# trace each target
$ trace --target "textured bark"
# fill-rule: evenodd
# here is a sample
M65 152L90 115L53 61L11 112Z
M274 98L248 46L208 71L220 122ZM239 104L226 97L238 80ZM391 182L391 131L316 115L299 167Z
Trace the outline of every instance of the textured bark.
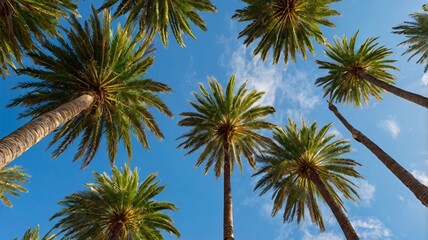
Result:
M402 98L417 104L426 108L428 108L428 98L408 91L399 88L384 82L368 74L364 73L359 73L360 76L367 81L376 86L382 88L391 93Z
M330 103L329 108L349 131L351 132L353 138L357 141L361 143L371 151L407 188L420 200L425 207L428 207L428 187L420 182L410 173L396 161L378 146L362 133L353 127L341 114L334 105Z
M0 140L0 169L2 168L18 157L31 147L57 128L64 123L76 116L81 112L91 106L95 98L87 93L69 102L62 105L55 109L36 118L7 136Z
M328 205L332 211L342 230L347 240L358 240L359 238L344 212L339 204L335 201L327 187L318 174L314 170L309 170L309 174L308 174L310 179L315 185L317 187L323 198Z
M224 146L225 151L224 156L224 167L223 171L224 179L224 218L223 223L224 231L223 229L224 236L224 240L234 240L233 219L232 202L231 177L230 161L229 150L229 144L227 140Z
M111 236L110 240L120 240L122 235L122 225L121 223L117 223L114 228L112 232L112 238Z

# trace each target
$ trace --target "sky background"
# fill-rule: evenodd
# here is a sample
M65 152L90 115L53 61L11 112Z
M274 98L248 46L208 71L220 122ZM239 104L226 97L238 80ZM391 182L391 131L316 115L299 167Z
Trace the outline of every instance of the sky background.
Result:
M169 44L165 49L156 37L155 62L146 76L169 85L174 90L173 94L165 94L161 97L170 106L175 116L171 119L156 113L156 118L166 137L160 142L150 134L151 150L142 149L139 144L134 144L131 167L139 166L141 179L153 172L158 171L158 180L168 188L158 196L157 200L174 202L180 210L171 214L184 240L213 240L222 238L223 190L222 178L216 180L212 170L205 176L202 168L194 169L197 153L184 157L185 151L175 148L179 143L175 139L189 129L177 127L181 112L192 110L188 103L199 82L207 85L207 77L215 77L224 85L233 73L239 82L248 81L248 87L266 91L262 104L272 104L277 111L269 120L281 126L285 125L289 117L296 121L305 120L318 122L320 126L333 122L332 132L339 137L351 139L353 151L347 157L354 159L365 166L357 169L366 179L358 181L361 200L357 203L345 201L349 219L362 239L407 239L416 240L428 238L428 212L406 187L399 182L376 157L362 145L352 139L350 134L327 108L326 100L322 98L322 89L315 86L313 81L327 73L318 69L315 60L326 60L322 47L316 46L316 54L305 61L299 57L295 63L272 65L269 58L265 63L252 56L252 46L247 49L237 37L246 24L237 22L231 18L235 10L244 7L243 3L237 0L214 0L218 13L201 15L207 21L208 31L204 32L194 28L197 41L185 36L186 48L180 48L173 38L169 38ZM26 229L39 224L43 235L56 223L48 219L61 208L57 203L67 195L87 188L83 184L93 181L93 172L111 172L104 144L89 167L81 171L79 162L71 162L76 146L72 146L62 155L54 160L50 160L51 149L45 150L52 137L48 136L21 156L10 165L22 165L32 177L26 186L30 193L12 199L13 209L0 205L0 239L11 239L22 236ZM338 105L339 110L355 127L364 133L393 157L424 184L428 185L428 112L423 108L389 94L380 102L372 99L369 106L357 109ZM396 46L404 40L403 36L392 34L392 27L410 19L409 14L420 10L425 1L371 0L349 0L330 5L342 15L330 18L336 25L335 29L322 28L326 38L330 41L343 35L351 36L359 29L358 44L368 37L379 37L379 43L392 49L399 71L395 71L398 87L428 96L428 75L423 74L424 66L416 64L414 60L407 62L407 56L401 56L406 47ZM251 178L253 170L246 164L242 175L237 168L232 177L234 226L236 239L247 240L322 239L345 239L327 204L322 207L327 230L322 233L308 221L298 227L296 222L282 223L282 211L274 218L270 217L272 202L268 194L261 197L253 189L257 179ZM22 108L9 109L5 107L12 99L24 93L10 89L20 81L30 80L26 77L13 75L0 82L0 137L4 136L26 123L29 119L16 119ZM88 17L91 2L98 7L100 1L86 1L79 2L82 20ZM118 154L116 165L120 167L129 160L122 148ZM177 239L172 236L165 234L165 239Z

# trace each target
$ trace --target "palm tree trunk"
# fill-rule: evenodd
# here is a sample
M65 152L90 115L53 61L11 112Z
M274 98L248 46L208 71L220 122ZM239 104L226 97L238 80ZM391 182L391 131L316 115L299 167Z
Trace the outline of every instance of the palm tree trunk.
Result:
M385 152L378 146L362 133L356 129L346 120L332 103L329 103L329 108L349 131L351 132L353 138L357 141L361 143L371 151L406 187L420 200L425 207L428 207L428 187L419 182L416 178Z
M114 226L112 233L112 238L111 236L110 240L120 240L120 239L122 235L122 224L118 223Z
M85 94L69 102L62 105L57 108L38 117L28 123L22 127L16 130L7 136L0 140L0 169L7 165L47 135L64 123L75 117L81 112L91 106L94 101L94 97L89 94Z
M234 240L233 220L232 201L231 178L230 158L229 153L229 144L227 140L224 146L224 167L223 171L224 179L224 215L223 226L224 240Z
M360 76L367 81L376 86L382 88L391 93L402 98L417 104L426 108L428 108L428 98L402 89L389 84L374 77L366 73L359 73Z
M341 206L335 201L327 187L318 174L314 170L309 170L309 179L313 182L332 211L342 230L347 240L358 240L359 238L344 212L343 211Z

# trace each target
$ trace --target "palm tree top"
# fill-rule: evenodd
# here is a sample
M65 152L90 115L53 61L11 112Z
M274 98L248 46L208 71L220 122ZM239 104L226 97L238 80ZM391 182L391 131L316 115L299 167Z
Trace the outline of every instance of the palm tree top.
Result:
M314 55L314 50L311 39L312 37L319 43L326 43L320 27L322 25L329 27L334 27L333 23L326 18L339 15L337 11L329 7L330 4L340 0L255 0L243 0L248 5L245 8L237 10L233 18L237 19L241 22L250 22L240 34L238 38L245 37L244 43L248 46L257 39L260 39L256 47L253 52L254 55L261 54L261 59L266 60L270 50L273 54L273 63L277 64L282 54L286 64L290 56L295 63L296 59L296 53L300 52L303 58L307 59L307 50Z
M111 163L115 161L119 139L123 144L130 159L132 155L131 136L133 135L145 148L149 148L146 129L153 133L157 138L164 138L161 131L149 109L154 108L166 115L171 117L172 113L162 100L158 97L157 93L171 92L170 88L164 84L144 77L148 69L154 62L153 49L146 41L141 41L145 36L141 33L133 36L132 32L119 26L114 34L110 27L111 19L108 10L104 12L101 20L97 15L96 9L92 8L93 14L89 21L80 24L74 15L70 16L71 29L65 31L69 42L59 37L58 44L44 41L41 48L28 53L38 67L29 67L20 69L19 73L28 75L37 79L31 81L19 83L16 88L30 90L26 94L13 100L9 106L25 106L28 110L21 114L21 117L37 117L60 106L84 94L89 94L95 99L91 107L66 123L57 130L49 146L61 140L51 157L57 157L77 138L81 135L81 141L73 160L83 158L82 167L86 167L94 157L101 142L102 136L106 136L109 158Z
M408 60L417 57L417 63L422 63L426 64L425 72L428 68L428 64L427 60L428 56L428 44L426 40L428 36L428 13L415 13L410 15L414 21L410 22L407 21L400 25L393 27L393 33L405 35L407 39L398 45L407 45L408 47L403 55L407 54L411 54ZM426 6L426 4L423 5Z
M176 211L177 209L173 203L167 202L160 202L152 199L156 197L165 189L165 186L159 186L159 181L156 181L157 173L152 173L144 180L140 182L138 172L138 168L131 169L127 164L123 169L119 170L116 166L113 167L111 176L106 173L95 173L95 183L85 184L89 189L69 195L58 203L64 208L54 215L51 219L59 219L58 223L53 227L62 230L58 233L64 233L66 237L81 239L113 239L116 233L123 237L116 239L151 239L162 240L163 238L161 230L174 235L180 238L180 233L174 225L173 220L163 211Z
M103 5L98 9L104 9L112 7L119 2L119 3L113 16L117 17L128 13L126 24L127 26L135 24L139 26L140 31L147 32L152 38L158 32L164 47L168 44L169 27L172 32L177 42L181 47L185 47L183 39L183 34L187 34L194 39L196 39L190 26L189 22L190 22L206 32L207 28L205 22L198 13L198 11L207 12L216 12L216 7L212 4L210 0L124 0L105 0Z
M353 167L362 165L357 162L341 156L351 151L351 147L348 140L344 139L334 140L335 136L329 133L331 123L319 129L316 122L310 124L303 120L300 129L293 120L289 119L289 123L283 128L278 128L273 131L273 137L275 141L263 154L258 156L257 160L261 165L253 176L261 176L254 189L261 189L260 196L273 189L272 198L274 202L272 213L273 217L284 207L283 221L291 222L297 214L297 222L300 223L304 218L307 209L312 220L324 231L325 227L317 199L322 197L320 192L311 180L310 175L314 173L318 174L329 190L336 202L346 211L343 203L336 191L340 191L346 198L355 201L359 197L354 184L348 177L363 178Z
M384 46L379 46L377 42L378 38L368 37L356 50L356 42L358 31L348 40L345 35L340 39L336 38L333 44L327 44L327 48L324 52L331 61L324 61L318 60L316 61L320 69L329 70L326 76L318 78L315 83L319 86L323 86L324 93L324 97L328 97L330 101L339 102L349 105L353 103L354 106L361 106L363 102L368 104L369 96L372 96L381 101L384 90L364 80L363 74L369 75L389 84L394 84L395 80L394 76L387 71L392 70L399 70L391 64L396 60L386 59L394 53Z
M179 126L192 128L187 132L178 138L184 140L178 147L189 150L186 155L190 154L199 149L203 149L202 152L195 165L196 168L206 160L205 173L214 165L215 177L219 177L223 170L225 148L225 144L229 144L230 162L231 170L233 170L234 163L237 162L241 172L242 168L241 154L245 157L252 167L255 167L255 161L253 155L257 153L262 148L266 146L270 139L259 134L256 130L269 129L275 126L264 119L275 111L273 107L256 105L257 101L261 99L264 93L256 90L248 91L246 87L246 83L243 83L235 93L235 76L232 75L226 87L225 93L223 92L221 84L214 78L209 78L209 88L210 92L201 84L199 84L200 93L193 93L196 100L190 102L195 112L184 112L179 115L185 117L177 123Z
M41 0L37 1L27 0L0 0L0 74L3 78L10 73L8 71L8 66L15 68L13 58L17 63L22 64L22 54L23 50L30 50L36 48L36 43L33 38L40 40L45 39L46 34L50 36L59 35L57 28L60 18L65 17L71 12L76 13L77 5L71 0Z
M23 168L18 166L13 166L11 167L7 167L0 169L0 202L1 202L8 207L12 207L13 205L9 198L8 194L15 197L19 197L19 192L28 193L27 189L20 184L28 182L29 175L23 172Z

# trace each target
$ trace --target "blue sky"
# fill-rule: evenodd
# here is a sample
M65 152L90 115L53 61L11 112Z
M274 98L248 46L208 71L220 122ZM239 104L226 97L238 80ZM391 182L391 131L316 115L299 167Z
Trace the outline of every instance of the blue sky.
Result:
M359 181L361 199L358 204L347 202L348 216L362 239L408 239L415 240L428 238L428 211L386 168L374 155L357 142L352 140L348 132L327 108L321 89L314 85L315 79L326 74L314 64L314 59L326 59L320 46L316 46L316 57L311 56L305 61L300 58L295 63L272 65L270 60L263 62L251 55L252 48L245 48L236 36L246 25L230 19L235 10L244 6L239 0L220 1L214 0L219 12L212 14L202 14L208 25L208 32L195 30L198 41L185 37L186 48L180 48L171 37L169 47L163 48L158 37L155 42L157 50L155 54L156 59L147 76L170 86L175 93L161 96L174 112L174 118L170 119L160 114L155 115L166 137L162 142L150 135L151 150L146 150L135 144L131 166L139 166L141 178L157 170L159 181L168 187L157 199L174 202L180 210L171 214L184 240L213 240L222 238L222 178L216 180L212 171L204 177L203 168L194 169L197 153L184 158L185 151L175 148L179 144L175 139L187 130L177 127L180 112L191 110L188 100L192 99L191 93L197 90L197 82L206 84L208 77L215 76L223 85L233 73L241 83L247 79L249 87L267 91L263 103L273 105L277 111L269 120L283 127L289 117L299 122L301 118L324 125L333 121L332 131L340 137L351 139L353 152L348 155L365 166L358 169L366 179ZM41 232L45 233L56 223L48 219L61 208L56 203L68 194L85 189L84 184L93 181L93 171L108 172L110 168L104 145L99 151L95 159L88 168L80 171L80 163L71 161L76 146L71 146L63 155L54 160L50 160L50 150L45 151L50 138L49 136L11 163L23 166L32 177L26 186L30 192L12 200L15 206L10 209L0 205L0 239L10 239L22 235L26 229L40 224ZM357 128L363 132L424 183L428 185L428 112L422 108L388 93L382 102L372 100L368 107L355 109L344 106L338 106L343 115ZM401 55L406 48L396 45L405 39L390 32L392 27L410 19L408 14L418 11L425 1L373 0L349 0L331 5L342 14L331 19L337 26L333 29L322 28L328 41L345 34L349 36L359 30L358 43L369 37L379 37L379 43L392 49L399 71L395 71L398 87L428 96L428 74L423 76L423 67ZM272 203L269 195L259 197L253 188L257 179L251 178L253 170L246 165L242 174L235 170L232 181L235 238L246 240L323 239L344 239L342 232L327 206L322 209L326 223L326 232L322 233L307 221L299 227L295 222L282 224L281 213L273 219L270 215ZM0 84L0 137L4 136L26 123L28 119L15 120L22 108L9 109L4 106L23 92L10 90L19 81L25 81L28 77L12 75ZM88 15L91 3L96 1L80 1L79 11L85 19ZM121 166L128 161L124 151L120 149L116 165ZM166 234L165 239L176 239Z

